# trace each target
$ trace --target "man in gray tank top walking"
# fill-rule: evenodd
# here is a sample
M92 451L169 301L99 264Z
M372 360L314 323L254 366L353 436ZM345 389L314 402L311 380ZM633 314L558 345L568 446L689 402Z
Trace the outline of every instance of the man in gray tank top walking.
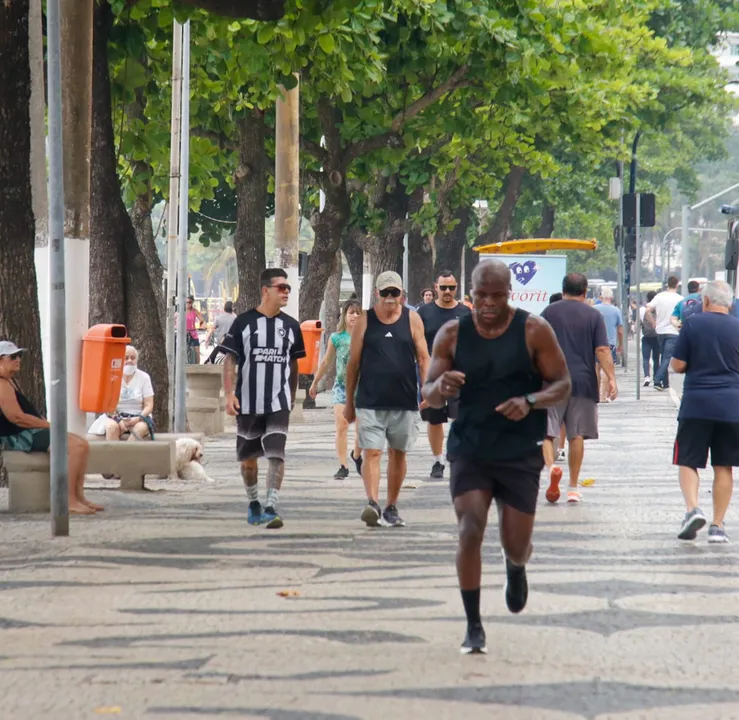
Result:
M478 264L472 275L473 314L443 325L435 339L431 364L423 393L431 407L441 407L459 392L459 412L450 430L447 447L451 470L451 492L458 521L457 573L467 620L467 633L461 649L462 654L486 652L486 639L480 616L481 550L491 501L495 499L499 515L499 529L507 578L505 597L508 609L515 614L524 609L529 595L525 567L533 549L531 544L541 471L544 465L542 446L546 433L547 409L568 398L571 384L565 359L552 329L545 320L509 305L511 278L509 268L499 260Z
M397 527L406 525L397 512L396 504L406 472L406 454L414 445L418 432L418 385L416 366L422 383L426 375L429 359L422 319L402 304L402 280L396 272L386 271L376 278L376 305L357 320L352 336L350 355L346 372L346 394L345 417L350 424L356 419L359 445L364 451L363 476L368 502L360 518L371 528L381 524ZM387 504L383 512L379 504L380 460L386 439L388 446L388 481Z

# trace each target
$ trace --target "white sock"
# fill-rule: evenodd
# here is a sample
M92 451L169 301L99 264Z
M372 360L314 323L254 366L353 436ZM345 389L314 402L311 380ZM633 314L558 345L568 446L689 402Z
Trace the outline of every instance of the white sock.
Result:
M441 455L435 455L434 458L435 462L438 462L442 464L444 463L444 458L443 454L439 454Z
M274 488L267 488L267 496L266 505L267 507L276 508L278 500L278 490Z
M257 484L250 486L246 486L247 499L250 503L258 500L258 485Z

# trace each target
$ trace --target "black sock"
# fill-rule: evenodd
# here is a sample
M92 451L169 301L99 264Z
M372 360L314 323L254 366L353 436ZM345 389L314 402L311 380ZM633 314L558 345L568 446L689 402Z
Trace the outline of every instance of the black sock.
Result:
M473 590L461 590L461 594L467 618L468 625L476 624L481 622L480 613L480 588Z

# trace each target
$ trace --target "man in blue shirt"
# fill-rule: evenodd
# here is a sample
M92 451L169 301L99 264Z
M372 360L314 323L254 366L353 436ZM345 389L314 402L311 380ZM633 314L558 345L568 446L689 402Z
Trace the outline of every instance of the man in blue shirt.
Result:
M702 294L703 311L687 318L679 335L671 363L673 371L686 374L674 448L673 463L679 466L679 480L687 510L677 538L684 540L694 540L698 530L705 525L706 519L698 504L699 478L698 469L706 467L709 449L714 472L713 491L713 519L708 535L708 543L728 543L723 521L732 495L733 467L739 466L739 319L729 314L733 299L733 290L726 282L717 281L706 284Z
M674 325L679 328L685 318L696 312L702 312L702 302L700 290L700 284L696 281L689 281L688 286L688 295L682 300L677 303L672 313L671 320Z

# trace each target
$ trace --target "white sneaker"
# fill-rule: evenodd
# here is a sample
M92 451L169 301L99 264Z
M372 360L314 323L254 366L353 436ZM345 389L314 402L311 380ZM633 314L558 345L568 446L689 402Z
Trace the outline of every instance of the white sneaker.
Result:
M651 382L651 378L649 377L645 377L644 380L643 386L646 387L650 386Z

